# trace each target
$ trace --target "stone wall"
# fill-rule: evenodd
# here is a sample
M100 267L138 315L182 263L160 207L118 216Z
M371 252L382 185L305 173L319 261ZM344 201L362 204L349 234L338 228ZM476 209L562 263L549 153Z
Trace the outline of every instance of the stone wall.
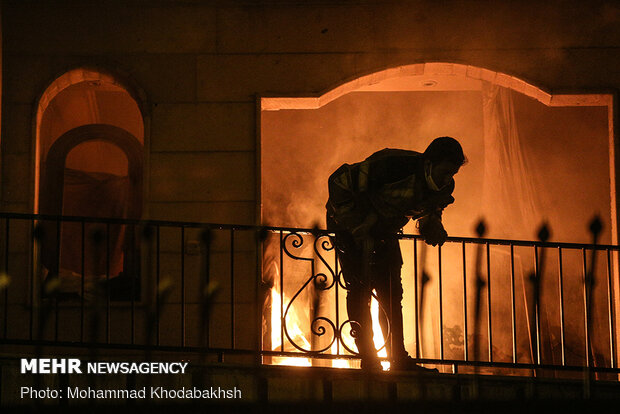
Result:
M35 115L39 98L53 81L67 71L82 66L97 68L116 75L142 93L140 105L145 121L145 212L147 218L245 224L257 223L259 215L259 115L257 98L261 96L318 96L346 82L387 68L429 62L447 62L473 66L517 77L549 93L614 93L620 89L620 9L614 2L552 1L535 4L529 1L417 1L361 0L345 2L333 0L291 1L167 1L111 0L103 2L7 0L2 3L2 128L1 165L2 211L32 212L34 188ZM238 281L242 289L254 279L252 270Z
M52 81L66 71L80 65L95 66L124 76L145 92L146 102L142 102L147 128L147 207L150 217L252 224L256 218L258 196L256 156L257 96L316 96L356 77L399 65L437 61L467 64L518 77L549 92L581 92L616 91L619 85L620 10L611 2L547 2L532 7L531 2L464 2L332 1L239 2L177 1L110 1L99 4L78 2L6 1L3 7L4 77L2 149L2 199L5 211L32 211L32 187L33 115L39 97Z

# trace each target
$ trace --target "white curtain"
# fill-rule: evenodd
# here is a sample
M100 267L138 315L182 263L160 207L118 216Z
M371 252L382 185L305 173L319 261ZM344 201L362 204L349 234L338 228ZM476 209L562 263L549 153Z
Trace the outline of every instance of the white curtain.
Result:
M483 205L484 217L494 237L517 239L531 239L542 220L540 204L537 200L530 168L519 138L519 132L515 118L512 91L484 81L482 92L484 128L484 146Z

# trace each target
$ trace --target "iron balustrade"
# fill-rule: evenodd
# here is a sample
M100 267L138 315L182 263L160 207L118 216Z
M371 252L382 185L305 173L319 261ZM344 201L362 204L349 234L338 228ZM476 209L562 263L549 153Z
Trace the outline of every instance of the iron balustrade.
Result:
M346 288L329 235L325 230L150 220L138 220L0 213L2 260L2 325L0 343L19 345L87 347L94 349L131 349L194 352L218 355L220 361L227 355L248 355L258 363L273 362L277 357L306 358L313 364L328 364L334 360L357 360L356 350L346 332L355 325L342 310ZM442 247L427 247L417 235L399 235L406 258L402 280L410 278L413 286L404 316L414 329L408 341L409 352L422 363L445 367L457 373L473 369L516 370L521 374L588 370L599 374L608 373L618 379L616 318L619 246L605 245L456 237L450 237ZM290 331L288 318L296 308L308 313L306 326L299 327L307 343L302 345ZM112 273L113 234L125 234L122 250L123 274ZM63 235L70 234L79 239L79 252L65 251ZM68 253L77 257L75 271L62 270L63 260ZM543 340L557 334L559 349L545 350ZM498 255L509 261L504 272L492 273ZM549 327L550 316L541 317L541 310L556 312L558 327ZM524 279L526 256L533 256L532 275ZM511 352L499 355L494 340L507 345ZM281 297L274 319L272 288ZM584 291L580 304L573 301L577 284ZM575 252L580 253L579 266L566 266L569 255L575 263ZM445 325L447 319L461 321L453 328ZM93 271L96 263L102 263L103 275ZM500 294L510 299L508 305L495 298ZM498 307L509 309L509 319L498 311ZM437 351L424 351L424 344L431 343ZM279 343L273 344L272 333L279 331ZM575 339L575 324L582 324L581 330ZM290 268L296 268L296 278L288 274ZM545 293L532 296L535 287ZM584 347L576 356L575 344ZM548 293L554 282L556 293ZM118 277L126 278L119 288ZM555 271L548 270L556 259ZM529 347L523 347L525 333ZM391 339L388 330L384 344ZM454 300L456 289L461 299ZM478 353L483 345L488 352ZM596 268L594 258L601 257ZM597 314L597 326L591 320ZM472 310L486 307L486 312Z

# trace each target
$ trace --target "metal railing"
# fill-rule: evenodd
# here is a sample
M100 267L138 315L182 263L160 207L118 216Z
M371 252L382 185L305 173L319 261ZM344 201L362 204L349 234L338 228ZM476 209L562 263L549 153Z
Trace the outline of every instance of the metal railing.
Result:
M3 253L0 269L3 273L0 338L4 343L88 346L173 350L200 349L235 353L258 352L259 324L245 323L244 329L238 329L240 310L249 311L259 316L260 267L256 266L260 232L255 227L183 222L134 220L0 213L0 224L3 228L0 244ZM221 332L222 325L226 327L227 335Z
M150 221L0 213L0 272L1 324L0 343L17 345L66 346L216 353L221 361L226 355L247 355L259 362L275 363L277 357L306 358L311 365L336 364L334 360L356 360L356 349L347 328L352 322L346 319L346 288L328 232L314 229L225 225L192 222ZM404 261L402 273L407 344L411 354L422 363L445 367L455 372L480 369L532 373L588 370L617 375L616 283L619 246L452 237L441 247L427 247L416 235L399 235Z
M452 237L441 247L430 248L416 235L400 235L401 249L405 258L402 275L406 291L406 279L412 279L409 288L414 293L403 300L403 308L412 310L405 317L413 328L408 342L410 353L421 362L452 367L452 371L459 371L461 367L495 367L500 372L510 369L542 375L540 370L577 371L585 367L594 371L618 373L617 361L614 283L617 278L618 246ZM352 322L342 317L345 286L333 249L326 231L277 230L279 242L271 244L277 249L272 255L279 254L277 277L280 309L279 314L284 316L278 346L274 348L284 352L288 348L314 358L324 354L350 355L356 352L342 328ZM326 340L316 343L306 338L303 342L312 345L312 349L299 345L299 340L288 333L290 311L295 307L312 310L318 298L330 295L332 299L322 302L319 314L304 318L308 338L328 336ZM455 331L445 324L446 319L458 320L459 338L446 338L447 331ZM551 254L557 259L555 267L547 263ZM434 345L434 350L424 352L424 343ZM299 272L300 263L306 263L307 270ZM314 299L299 299L306 292ZM580 303L574 301L576 292L582 298ZM502 352L502 347L510 347L510 352Z

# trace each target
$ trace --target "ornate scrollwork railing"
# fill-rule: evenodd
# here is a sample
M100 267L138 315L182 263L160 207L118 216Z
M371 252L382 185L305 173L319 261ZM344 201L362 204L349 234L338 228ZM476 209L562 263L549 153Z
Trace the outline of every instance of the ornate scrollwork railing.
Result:
M355 355L359 353L345 341L345 327L351 326L350 336L355 339L360 323L346 318L342 323L338 307L338 288L348 290L341 273L338 269L337 252L328 232L318 232L311 234L291 231L280 239L280 248L291 260L307 263L309 267L309 276L305 277L289 301L283 314L281 320L283 331L289 343L296 349L304 353L326 353L335 343L351 354ZM308 350L296 342L294 338L289 332L287 317L293 308L306 306L299 300L303 292L315 289L311 294L320 296L329 295L334 295L335 301L335 321L324 315L314 315L308 327L299 327L305 332L316 338L321 338L329 334L328 340L321 345ZM372 297L376 299L380 309L388 323L388 328L384 343L378 350L379 351L385 348L391 334L386 310L381 306L375 293L371 292ZM312 257L308 257L303 254L308 252L306 238L312 238ZM331 263L326 257L326 253L335 252ZM317 271L317 263L322 263L326 271Z

